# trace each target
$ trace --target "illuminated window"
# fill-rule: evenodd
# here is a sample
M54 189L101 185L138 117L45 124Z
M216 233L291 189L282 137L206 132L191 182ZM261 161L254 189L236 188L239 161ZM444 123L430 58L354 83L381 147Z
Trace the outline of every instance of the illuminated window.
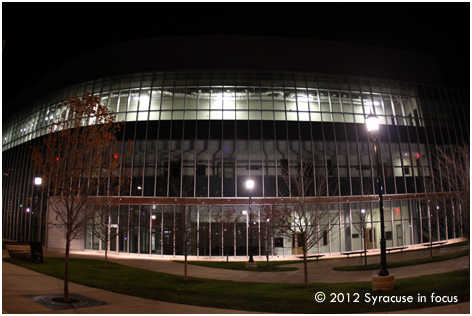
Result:
M137 115L137 113L135 112L131 112L127 114L126 121L136 121Z
M250 111L249 114L249 119L252 120L259 120L261 119L261 115L260 111Z
M148 119L148 112L139 112L138 115L138 121L147 121Z
M225 120L229 120L236 119L236 115L235 111L223 111L223 119Z
M197 111L186 111L185 114L185 119L188 120L195 120L197 117Z

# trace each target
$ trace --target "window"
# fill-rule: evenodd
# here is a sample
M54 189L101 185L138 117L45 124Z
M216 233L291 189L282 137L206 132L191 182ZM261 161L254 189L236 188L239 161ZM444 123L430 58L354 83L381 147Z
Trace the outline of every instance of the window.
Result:
M275 238L274 241L274 247L283 247L283 238Z

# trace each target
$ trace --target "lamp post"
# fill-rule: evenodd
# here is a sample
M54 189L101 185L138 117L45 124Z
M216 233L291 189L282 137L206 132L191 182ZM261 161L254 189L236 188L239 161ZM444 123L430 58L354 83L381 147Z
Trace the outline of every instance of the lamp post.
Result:
M250 180L246 180L246 187L249 191L249 228L248 226L249 232L249 260L250 261L246 262L246 268L257 268L257 263L254 262L253 255L252 234L252 219L251 204L252 190L254 187L254 181L249 179Z
M376 158L377 183L379 195L379 204L381 232L380 244L381 248L380 265L380 269L377 276L388 276L389 274L387 268L386 251L386 247L384 221L383 199L382 192L383 187L382 184L382 173L379 154L379 150L377 141L379 132L379 118L371 112L365 119L368 131L373 139L375 156Z
M37 218L39 218L39 223L37 241L41 241L42 220L41 211L42 211L40 206L38 205L39 199L37 192L42 184L42 177L37 175L34 179L33 196L34 194L34 207L33 211L35 212ZM34 224L33 222L33 232L36 225L36 220Z

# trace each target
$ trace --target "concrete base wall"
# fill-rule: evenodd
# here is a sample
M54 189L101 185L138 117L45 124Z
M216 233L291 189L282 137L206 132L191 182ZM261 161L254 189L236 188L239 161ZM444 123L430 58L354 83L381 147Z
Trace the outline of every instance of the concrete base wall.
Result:
M56 249L65 249L65 245L66 245L64 225L61 224L60 220L55 212L53 211L48 202L48 216L46 238L46 247ZM83 237L75 239L71 241L70 250L84 250L84 241Z

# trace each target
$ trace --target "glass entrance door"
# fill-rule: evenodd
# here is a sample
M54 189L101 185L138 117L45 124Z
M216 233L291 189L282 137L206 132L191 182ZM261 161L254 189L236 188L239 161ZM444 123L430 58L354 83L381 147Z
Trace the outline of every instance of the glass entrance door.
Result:
M118 231L118 227L110 227L110 234L109 251L112 252L117 252L117 247Z
M403 246L403 239L402 226L401 224L397 224L396 227L396 232L397 246Z

